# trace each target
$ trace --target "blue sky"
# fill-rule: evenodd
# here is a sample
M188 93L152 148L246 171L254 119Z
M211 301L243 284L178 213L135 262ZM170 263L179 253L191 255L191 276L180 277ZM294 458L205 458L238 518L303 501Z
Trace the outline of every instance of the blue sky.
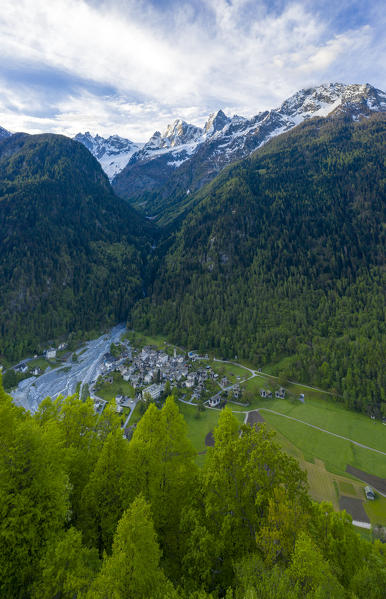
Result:
M352 83L370 83L381 89L386 89L385 56L385 9L382 1L334 0L289 2L282 0L261 1L238 0L59 0L3 0L0 21L0 125L14 131L21 130L33 133L48 131L71 135L86 130L104 135L117 133L137 141L145 141L156 130L162 130L177 117L201 126L209 113L221 108L228 114L254 115L261 110L278 106L288 96L300 89L329 81Z

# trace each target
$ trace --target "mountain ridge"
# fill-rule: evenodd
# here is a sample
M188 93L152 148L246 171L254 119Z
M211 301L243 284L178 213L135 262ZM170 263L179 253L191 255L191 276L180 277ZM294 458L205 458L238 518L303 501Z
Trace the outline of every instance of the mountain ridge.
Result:
M64 136L49 134L35 135L15 134L0 142L0 294L1 300L0 329L0 354L16 358L36 349L39 343L68 331L87 331L125 319L131 306L142 293L146 268L146 257L152 242L151 226L124 201L114 195L106 175L98 162L83 145Z
M309 118L345 114L350 115L354 120L377 111L386 111L386 94L368 84L354 84L348 85L336 83L301 90L283 102L279 108L262 112L250 119L238 116L228 117L221 111L211 115L202 129L195 128L190 138L179 136L179 142L171 146L166 137L157 132L143 148L132 155L129 162L124 169L113 178L112 183L114 189L119 196L130 201L147 215L162 223L164 208L171 201L177 204L184 201L184 196L198 189L212 179L226 166L249 155L274 137L291 129ZM175 121L174 128L179 121ZM185 124L186 131L189 124Z
M149 334L163 334L172 342L204 352L214 349L228 360L236 355L257 365L277 364L285 357L285 376L332 390L341 396L348 407L361 410L371 407L376 414L382 414L385 384L381 357L385 352L384 318L384 214L383 170L386 114L374 113L367 119L355 120L341 112L337 117L310 119L266 144L251 156L226 168L212 181L193 195L188 210L165 244L163 258L149 297L136 304L130 325Z

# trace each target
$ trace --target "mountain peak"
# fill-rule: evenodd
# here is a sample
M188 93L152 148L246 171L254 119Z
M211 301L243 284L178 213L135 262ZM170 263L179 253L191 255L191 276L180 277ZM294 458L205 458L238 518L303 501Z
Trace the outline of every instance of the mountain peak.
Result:
M300 118L301 120L315 116L325 116L336 110L348 112L352 114L353 118L357 118L361 114L365 114L370 110L383 110L386 108L385 95L381 90L378 90L369 84L345 84L338 82L333 83L325 83L315 87L303 89L296 93L285 101L276 112L295 118L295 125Z
M181 119L177 119L173 123L168 125L163 135L164 140L164 148L169 146L173 147L184 144L194 141L202 134L202 130L194 125L189 124L185 121Z
M217 112L210 114L208 119L204 127L205 133L213 134L223 129L226 125L230 123L231 119L225 115L225 114L220 108Z
M121 171L128 162L133 154L139 150L142 144L136 144L130 140L122 137L116 134L110 136L106 139L98 134L94 136L88 131L84 133L79 133L73 138L77 141L81 143L97 158L107 175L111 179L119 172Z

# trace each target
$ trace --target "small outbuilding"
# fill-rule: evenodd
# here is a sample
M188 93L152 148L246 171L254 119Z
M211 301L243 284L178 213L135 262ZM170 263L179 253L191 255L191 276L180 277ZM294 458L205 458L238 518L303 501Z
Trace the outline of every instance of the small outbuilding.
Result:
M369 500L375 500L375 494L373 490L370 486L366 486L365 489L366 499Z

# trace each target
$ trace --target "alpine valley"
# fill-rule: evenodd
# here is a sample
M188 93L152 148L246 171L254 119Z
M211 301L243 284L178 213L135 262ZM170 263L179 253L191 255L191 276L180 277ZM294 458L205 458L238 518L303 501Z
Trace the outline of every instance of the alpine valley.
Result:
M269 364L288 377L324 387L351 408L385 416L385 376L381 357L385 355L384 303L385 274L384 269L384 159L386 94L370 85L347 85L336 83L303 90L286 100L281 106L250 118L226 116L221 110L211 115L202 128L177 120L162 133L156 132L146 144L136 144L115 134L107 139L87 133L76 135L74 140L58 135L11 134L0 129L0 278L2 305L0 317L1 355L12 361L36 350L39 344L74 331L89 331L124 320L136 329L154 334L160 333L185 346L216 350L225 358L236 356L262 366Z
M300 91L277 108L246 118L216 111L201 128L178 119L142 145L114 134L106 139L89 132L75 135L13 133L0 129L0 599L384 599L386 584L386 453L385 206L386 94L370 85L347 85L335 83ZM125 46L113 27L105 4L101 30L89 29L104 49L99 31L110 29L126 63ZM92 3L64 3L70 14L78 4L86 16ZM65 53L59 38L54 59ZM43 68L33 80L50 78ZM55 72L52 86L66 79Z

